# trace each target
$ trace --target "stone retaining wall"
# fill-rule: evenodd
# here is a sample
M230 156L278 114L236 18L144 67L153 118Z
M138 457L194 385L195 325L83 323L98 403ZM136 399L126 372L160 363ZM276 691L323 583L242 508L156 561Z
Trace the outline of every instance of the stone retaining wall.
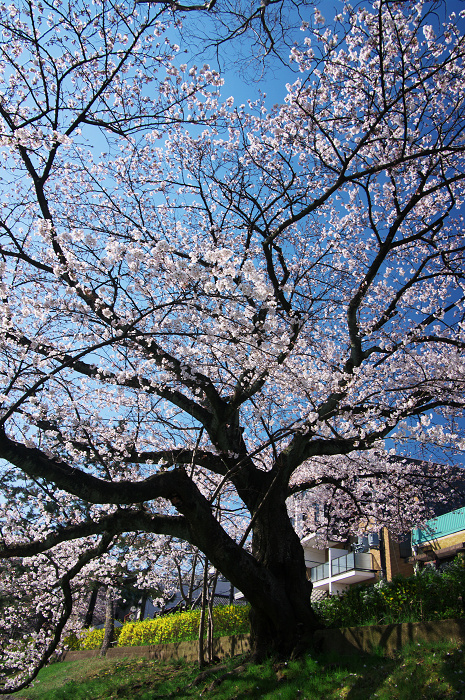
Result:
M418 623L410 623L386 625L377 625L337 629L321 630L315 633L315 643L319 652L335 652L342 655L372 652L375 648L382 648L387 655L392 655L406 644L414 642L450 640L465 645L465 619L455 619ZM142 646L117 647L109 649L106 657L111 659L141 657L160 660L184 658L188 661L196 661L198 657L198 641ZM250 651L250 635L245 634L214 639L214 654L220 658L246 653ZM87 658L95 658L99 656L99 650L65 651L59 660L70 661Z
M405 645L422 641L453 641L459 644L465 644L465 619L453 619L427 622L381 625L374 625L348 628L321 630L314 635L318 650L325 652L331 651L341 654L369 653L378 648L383 649L385 654L391 656Z
M198 661L198 641L174 643L145 646L131 646L110 648L107 653L106 658L110 659L142 657L150 659L165 660L184 658L188 661ZM250 635L244 634L228 637L222 637L213 639L213 653L220 658L242 654L250 651ZM98 658L99 650L95 650L67 651L62 654L59 661L71 661L88 658Z

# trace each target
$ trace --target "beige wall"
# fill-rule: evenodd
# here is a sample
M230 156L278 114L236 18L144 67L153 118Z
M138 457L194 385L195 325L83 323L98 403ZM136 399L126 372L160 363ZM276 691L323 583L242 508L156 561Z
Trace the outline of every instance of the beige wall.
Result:
M373 568L376 572L375 579L370 579L366 584L371 585L377 582L380 578L380 574L382 569L381 560L381 552L379 548L374 549L370 549L369 551L372 556Z
M465 531L461 530L461 531L432 540L426 543L423 543L420 545L421 549L430 548L432 547L435 550L443 549L460 543L465 542Z
M385 551L386 567L386 577L388 581L391 581L393 577L399 574L407 577L413 575L414 571L414 568L412 564L406 563L399 553L399 547L396 541L386 528L384 528L382 533Z

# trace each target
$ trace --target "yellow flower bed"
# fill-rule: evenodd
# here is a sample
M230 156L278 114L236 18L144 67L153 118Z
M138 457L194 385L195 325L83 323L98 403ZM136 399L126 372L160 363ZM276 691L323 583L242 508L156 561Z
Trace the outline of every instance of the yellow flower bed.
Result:
M128 623L123 626L117 646L135 646L184 641L197 639L200 620L200 609L172 614L140 622ZM249 606L218 606L213 609L214 627L214 636L224 636L248 631L249 627L248 615L249 611Z
M104 635L104 629L95 629L91 628L83 631L79 635L79 649L99 649L103 643ZM117 639L120 634L122 628L115 628L115 635Z
M117 646L137 646L193 640L197 639L200 619L200 610L196 610L170 614L138 622L131 622L127 623L117 630L118 640ZM249 632L249 606L232 606L218 606L213 609L214 627L214 636L216 637ZM80 649L98 649L103 642L104 630L87 630L84 635L80 637Z
M90 629L85 631L85 633L80 639L80 649L98 649L102 645L104 637L104 629Z

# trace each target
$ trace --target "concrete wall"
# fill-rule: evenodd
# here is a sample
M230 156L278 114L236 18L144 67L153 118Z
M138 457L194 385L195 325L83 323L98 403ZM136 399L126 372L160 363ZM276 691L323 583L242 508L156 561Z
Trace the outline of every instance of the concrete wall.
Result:
M449 640L465 645L465 619L457 620L443 620L419 623L409 623L386 625L375 625L349 628L321 630L315 634L317 649L322 652L335 652L342 655L361 653L370 653L376 648L382 648L385 654L392 656L406 644L413 642L428 641L444 641Z
M393 655L407 643L423 641L453 641L460 645L465 644L465 619L443 620L420 623L410 623L386 625L377 625L338 629L317 630L314 637L317 650L321 652L333 652L343 655L373 652L375 648L382 648L387 655ZM107 654L108 659L141 657L156 660L167 660L181 658L191 661L198 661L198 642L183 642L179 643L146 646L118 647L110 649ZM244 634L231 637L222 637L214 640L214 654L221 658L250 652L250 635ZM72 661L88 658L95 658L99 656L99 650L88 650L86 651L68 651L61 656L60 661Z
M106 658L110 659L142 657L157 660L165 660L183 658L189 661L198 661L198 641L173 643L145 646L114 647L108 650ZM214 638L213 654L221 658L250 652L250 635L244 634L228 637ZM68 651L62 654L59 661L72 661L89 658L97 658L100 650L96 650Z

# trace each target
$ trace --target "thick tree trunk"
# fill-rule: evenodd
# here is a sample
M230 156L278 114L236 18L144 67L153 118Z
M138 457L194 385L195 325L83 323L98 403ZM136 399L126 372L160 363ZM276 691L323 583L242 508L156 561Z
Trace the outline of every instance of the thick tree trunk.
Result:
M204 553L209 560L237 589L241 590L253 608L251 617L253 650L257 659L271 653L286 656L297 653L310 645L314 631L321 626L311 606L311 584L307 579L303 548L292 526L286 509L285 496L287 489L288 469L283 468L281 483L277 480L280 475L277 467L274 473L256 472L241 479L237 475L235 485L242 501L246 504L253 519L252 554L248 552L226 533L212 512L212 506L181 470L178 474L178 488L170 497L171 502L190 524L189 540Z
M273 504L267 501L259 510L253 524L252 556L212 523L199 519L196 531L196 544L206 554L213 565L223 573L236 588L241 591L252 606L251 617L252 647L254 656L259 659L271 654L288 657L311 646L314 631L321 626L311 606L311 583L307 579L303 548L290 522L284 501L275 499Z
M307 577L303 548L289 520L285 503L267 503L261 510L254 527L252 549L255 558L271 575L271 586L257 592L259 601L250 600L252 605L251 618L252 647L255 658L262 658L270 653L288 657L299 653L312 645L313 634L321 625L312 608L310 599L312 586Z

